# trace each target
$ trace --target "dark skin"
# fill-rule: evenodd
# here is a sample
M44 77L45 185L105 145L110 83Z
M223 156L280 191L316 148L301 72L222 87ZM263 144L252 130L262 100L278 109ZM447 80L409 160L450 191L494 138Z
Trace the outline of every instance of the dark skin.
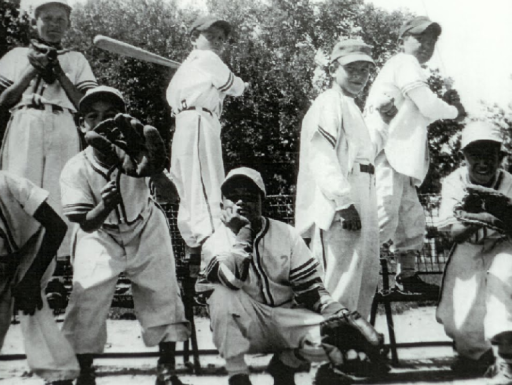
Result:
M42 309L41 288L40 283L43 275L52 261L67 231L67 227L65 223L55 211L45 202L34 212L34 218L39 222L45 230L41 246L33 263L19 283L13 289L13 295L15 299L17 308L27 315L34 315L36 311Z
M501 144L493 141L475 141L462 150L468 169L469 177L472 184L490 187L494 182L500 165L504 156L501 150ZM461 243L465 241L482 227L481 225L471 224L466 224L461 222L457 222L451 226L451 236L455 242ZM487 222L491 222L495 217L488 213L480 213L481 218Z
M262 208L263 200L261 191L254 184L249 178L241 177L232 180L229 184L223 188L223 202L221 203L222 213L222 222L236 234L246 225L250 224L252 230L257 233L261 230L262 222Z

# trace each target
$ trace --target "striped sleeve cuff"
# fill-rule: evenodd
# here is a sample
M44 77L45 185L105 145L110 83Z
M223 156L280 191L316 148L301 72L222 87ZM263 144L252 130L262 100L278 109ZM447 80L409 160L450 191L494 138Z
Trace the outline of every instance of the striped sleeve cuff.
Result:
M218 90L221 92L226 92L233 84L234 80L234 76L232 72L229 73L228 79L226 83L220 87L218 87Z
M82 203L78 203L76 204L64 205L63 210L64 215L68 216L81 215L87 214L88 212L94 208L94 204Z
M318 126L317 130L331 145L334 148L336 144L336 138L331 134L320 126Z
M291 270L289 278L293 286L295 282L296 284L302 281L306 280L317 273L317 269L320 263L314 258L310 258L307 262L296 268Z
M87 81L83 81L76 84L76 88L81 92L84 92L89 89L94 88L98 86L98 84L96 81L92 80L85 80Z
M412 90L421 87L425 87L429 86L424 82L419 80L411 83L410 83L403 87L401 89L402 94L405 95Z

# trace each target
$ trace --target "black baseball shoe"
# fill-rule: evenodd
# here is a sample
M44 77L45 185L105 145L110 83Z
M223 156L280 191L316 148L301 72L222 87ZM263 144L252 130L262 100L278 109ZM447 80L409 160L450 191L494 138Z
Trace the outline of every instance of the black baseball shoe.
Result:
M274 385L296 385L294 380L295 374L297 370L284 364L278 357L276 354L274 354L268 366L266 371L273 377L274 381Z
M157 366L157 377L155 385L186 385L177 377L174 364L158 363Z
M452 371L458 374L464 375L481 377L485 374L489 367L495 363L495 358L491 348L479 358L476 360L468 358L463 356L457 355L454 360L450 367Z
M236 374L238 375L231 376L228 381L229 385L252 385L252 384L249 378L249 375L245 374Z

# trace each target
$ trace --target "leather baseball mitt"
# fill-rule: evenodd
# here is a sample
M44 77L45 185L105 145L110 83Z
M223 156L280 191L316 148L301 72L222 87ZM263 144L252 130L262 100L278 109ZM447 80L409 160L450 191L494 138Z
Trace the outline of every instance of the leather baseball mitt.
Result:
M115 118L106 120L97 125L94 129L85 134L85 139L87 143L105 155L111 164L117 164L121 172L133 177L148 177L159 173L163 171L167 161L164 142L156 128L148 125L144 125L138 120L127 114L118 114Z
M503 194L491 188L480 186L467 186L466 193L460 202L454 207L454 215L461 221L466 223L480 225L507 234L512 234L512 200Z
M381 373L389 372L390 368L386 363L386 353L383 348L383 335L377 332L374 327L357 312L345 309L321 323L321 328L322 342L327 345L334 346L342 352L346 358L348 351L354 351L358 353L356 359L346 360L341 364L335 363L337 368L343 372L354 375L364 377L376 372Z
M32 39L29 46L28 59L32 66L37 69L40 75L47 84L51 84L54 83L58 75L62 70L57 56L68 51L69 50L58 50L54 47L43 43L35 39Z

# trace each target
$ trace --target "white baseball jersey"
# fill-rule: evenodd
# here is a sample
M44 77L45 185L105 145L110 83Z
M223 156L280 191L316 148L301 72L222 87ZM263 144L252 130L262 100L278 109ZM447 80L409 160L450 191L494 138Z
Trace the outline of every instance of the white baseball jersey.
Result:
M372 86L366 103L365 118L371 136L378 149L384 151L389 162L396 171L414 178L417 185L421 184L428 170L429 160L427 141L427 126L434 121L441 119L455 119L458 113L456 108L447 104L437 97L428 87L426 74L415 57L404 53L399 53L387 61L380 71ZM384 94L390 95L399 111L388 126L384 123L376 107ZM412 99L413 94L417 96Z
M48 199L48 192L36 186L28 180L0 170L0 350L11 322L13 311L13 300L10 288L22 279L36 257L41 245L44 234L41 224L33 217L37 209ZM32 316L20 315L21 324L28 364L33 372L48 381L53 381L76 378L79 372L79 366L71 347L60 332L45 297L42 292L43 307ZM55 265L51 264L42 278L41 287L43 291L49 278L52 276Z
M482 227L464 242L455 244L445 270L441 297L436 316L438 322L442 323L446 333L455 341L457 353L472 359L477 359L491 348L491 340L501 332L512 332L512 295L510 282L512 282L512 244L508 238L492 230ZM439 229L443 231L450 231L452 225L457 222L453 212L454 207L464 196L466 187L470 185L467 167L461 167L448 176L443 182ZM493 188L512 199L512 175L503 170L499 170Z
M132 283L135 310L142 329L143 342L150 347L164 341L183 341L189 338L189 326L186 320L175 273L174 257L168 225L164 214L152 201L147 183L144 178L135 178L122 174L118 186L122 199L121 203L113 210L100 228L92 232L85 232L76 224L73 240L72 256L74 260L73 290L70 299L63 328L64 333L73 346L77 354L102 353L106 342L105 324L119 274L124 272ZM117 170L109 176L109 170L95 159L91 146L69 161L64 168L61 177L63 208L66 215L87 213L101 202L101 189L111 180L115 179Z
M243 80L233 74L233 73L215 52L208 50L193 50L178 69L172 79L167 90L167 100L172 109L173 113L177 115L181 111L193 107L201 107L210 111L218 117L221 115L223 102L226 95L235 96L239 96L243 93L245 86Z
M70 101L60 83L56 81L52 84L46 84L40 77L36 76L24 92L21 99L14 108L25 105L38 104L53 104L68 109L73 112L77 112L71 101ZM83 54L74 51L70 51L58 56L58 59L63 71L66 75L79 91L84 92L88 89L97 86L96 79L89 64ZM30 64L28 60L27 55L29 48L23 47L18 47L10 51L0 59L0 90L2 91L10 86L19 78Z

